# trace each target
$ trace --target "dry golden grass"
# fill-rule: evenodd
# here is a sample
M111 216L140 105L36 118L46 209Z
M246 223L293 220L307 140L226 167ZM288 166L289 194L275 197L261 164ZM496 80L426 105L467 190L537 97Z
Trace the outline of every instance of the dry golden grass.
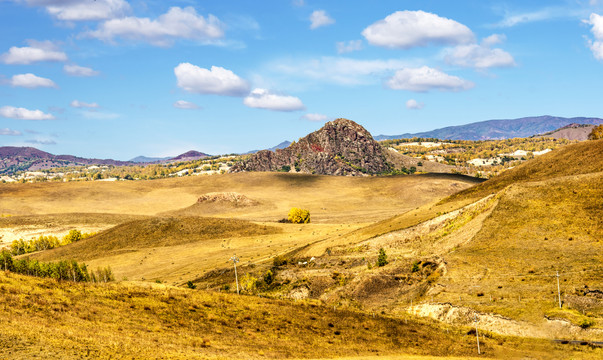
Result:
M603 301L598 297L580 295L586 289L603 290L603 194L603 172L531 183L513 185L504 192L492 214L484 221L481 231L468 243L460 247L446 256L448 274L439 281L445 289L436 299L476 308L482 311L494 312L516 319L538 323L544 321L544 316L558 305L555 299L557 293L556 272L560 273L562 295L565 305L589 316L594 322L594 327L603 328ZM583 318L574 318L558 313L556 317L564 317L578 324Z
M598 140L594 141L585 141L565 146L544 155L534 158L483 183L460 192L449 197L446 201L452 201L460 199L477 199L495 193L512 184L534 181L540 181L557 177L600 172L603 168L601 156L603 153L603 140Z
M259 221L274 221L284 218L291 207L301 207L310 210L313 223L366 223L387 218L466 188L476 183L476 179L450 175L428 175L381 177L342 177L276 173L238 173L210 176L200 176L144 181L92 182L18 184L0 184L0 197L2 213L16 215L49 214L83 212L144 215L151 215L183 209L195 204L199 196L211 192L237 192L261 204L242 209L224 209L217 212L213 209L207 212L213 216L228 217ZM193 215L208 215L201 211Z
M0 296L3 306L3 315L0 319L0 357L29 358L36 356L47 358L241 358L275 358L339 356L405 353L411 354L468 356L474 352L473 338L464 336L455 330L447 333L425 322L371 316L349 311L334 311L330 308L305 302L297 304L253 297L160 287L151 288L122 284L92 285L88 284L58 283L54 280L31 278L14 274L0 274ZM497 348L497 340L490 339L482 346L486 349Z
M3 312L0 322L0 357L23 359L38 357L49 359L110 358L230 359L321 358L365 358L378 355L393 358L403 358L408 355L469 357L475 355L475 338L464 329L450 327L446 330L431 322L408 317L373 316L352 311L337 310L310 302L291 302L165 287L127 284L79 284L0 273L0 296ZM485 357L515 357L558 358L570 356L595 358L602 352L591 349L576 349L539 340L528 340L485 334L480 344Z
M231 238L260 236L279 233L280 229L272 226L260 225L248 221L232 219L223 219L196 217L155 217L147 219L131 221L114 227L96 235L62 247L39 253L36 257L43 260L62 258L71 258L79 260L87 260L141 250L139 249L174 246L209 240Z

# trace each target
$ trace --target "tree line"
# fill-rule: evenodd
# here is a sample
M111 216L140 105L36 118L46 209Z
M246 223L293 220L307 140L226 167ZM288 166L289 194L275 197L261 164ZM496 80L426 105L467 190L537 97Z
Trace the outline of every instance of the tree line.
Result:
M114 277L110 267L103 268L99 268L95 271L89 271L86 264L81 264L74 260L64 260L56 262L41 262L37 260L32 260L28 258L14 259L9 251L3 250L0 254L0 266L3 270L30 276L53 278L59 280L63 280L77 282L106 282L114 280Z
M72 230L60 240L56 236L50 235L46 236L42 235L36 239L26 240L21 239L13 241L10 246L10 253L15 256L54 248L66 245L94 235L93 233L82 233L78 230Z

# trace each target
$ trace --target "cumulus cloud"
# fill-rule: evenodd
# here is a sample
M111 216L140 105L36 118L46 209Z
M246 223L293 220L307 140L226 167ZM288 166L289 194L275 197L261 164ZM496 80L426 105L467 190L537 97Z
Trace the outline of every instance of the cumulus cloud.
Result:
M407 68L396 71L395 75L388 80L385 84L390 88L396 90L407 90L417 92L426 92L431 90L452 91L457 91L471 89L474 85L472 82L464 80L458 77L449 75L439 70L424 66L419 68Z
M71 107L78 108L99 108L99 105L96 103L90 103L82 102L77 100L73 100L70 104Z
M337 50L338 54L347 53L361 50L363 46L362 44L362 40L351 40L347 42L337 42L336 45Z
M14 130L7 128L0 128L0 135L11 136L19 136L23 134L20 131Z
M302 116L301 117L301 118L309 121L318 122L324 122L330 119L331 118L326 115L317 113L308 113Z
M131 11L130 5L125 0L101 0L89 1L67 0L26 0L26 3L31 6L43 6L50 15L59 20L68 21L80 21L101 20L125 16Z
M176 108L183 109L198 109L200 108L197 104L190 102L182 100L178 100L172 105Z
M158 19L152 20L148 18L126 17L108 20L101 24L97 30L88 32L87 35L105 41L114 41L115 37L130 40L147 42L157 46L169 46L177 39L185 39L201 41L208 41L218 39L224 37L223 24L217 17L208 14L207 18L197 14L196 10L192 7L181 8L179 7L171 7L166 14L159 15Z
M406 108L412 110L419 110L423 108L424 107L424 103L416 101L415 99L409 99L406 103Z
M65 65L64 65L63 69L65 73L71 76L82 77L89 77L96 76L100 74L100 72L87 67L79 66L75 64L67 64Z
M458 66L466 67L470 67L478 69L484 69L496 67L510 67L517 66L513 57L507 52L499 48L491 48L492 45L497 44L505 40L504 36L495 34L488 37L482 40L481 44L476 44L460 45L454 48L445 51L445 59L447 63Z
M593 26L592 27L591 31L594 37L594 41L589 39L589 46L595 58L599 60L603 61L603 16L595 13L591 13L589 20L585 22Z
M31 73L23 74L14 75L9 83L13 86L16 87L35 88L42 87L56 88L57 86L52 80L45 78L39 77Z
M25 108L9 106L0 107L0 117L10 118L14 119L23 120L51 120L55 118L52 114L47 114L39 110L30 110Z
M29 40L26 42L30 45L26 47L11 47L7 53L0 55L0 61L6 64L25 65L37 62L46 61L54 61L56 62L67 61L67 56L64 52L60 51L56 45L50 41L41 41Z
M231 71L220 67L212 66L210 70L187 63L182 63L175 67L174 72L176 76L178 86L186 91L194 93L223 95L234 96L243 96L249 92L249 84Z
M469 43L474 41L474 33L466 26L453 20L430 13L422 11L397 11L384 19L376 22L363 30L362 34L370 44L390 48L398 48L405 49L432 44L462 44Z
M256 88L246 97L244 99L243 103L248 107L272 110L277 111L291 111L304 110L305 106L299 98L293 96L276 94L272 93L265 89Z
M361 60L342 57L323 57L315 59L280 59L269 65L270 71L274 71L286 75L288 79L296 79L300 82L310 79L314 80L313 83L317 81L346 85L370 84L376 82L381 77L388 73L412 65L407 61L398 59L374 60Z
M328 15L325 10L317 10L313 12L312 13L309 19L310 19L311 24L310 25L310 29L314 30L320 27L327 26L332 24L336 21Z

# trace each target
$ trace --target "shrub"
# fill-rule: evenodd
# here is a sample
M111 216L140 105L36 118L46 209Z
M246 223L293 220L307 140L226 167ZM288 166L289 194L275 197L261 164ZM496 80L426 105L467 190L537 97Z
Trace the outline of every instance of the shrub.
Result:
M265 284L269 285L273 282L274 278L274 275L272 271L270 270L268 270L264 275L263 279Z
M596 323L591 319L587 318L583 318L579 323L578 325L583 329L586 329L594 325Z
M191 289L195 289L197 287L193 282L189 280L187 283L187 287Z
M595 127L594 127L592 131L588 136L589 140L596 140L603 139L603 125L599 125Z
M310 212L307 210L293 207L289 212L288 215L288 221L291 223L309 223L310 221Z
M79 230L73 229L63 238L63 244L68 244L81 240L83 237L82 233Z
M411 270L411 272L418 272L420 270L419 263L415 261L412 265Z
M284 257L279 255L280 256L276 256L273 260L273 266L277 267L280 266L286 265L288 263L288 259Z
M377 261L377 266L380 267L384 266L388 263L387 258L387 256L385 251L382 247L379 251L379 253Z

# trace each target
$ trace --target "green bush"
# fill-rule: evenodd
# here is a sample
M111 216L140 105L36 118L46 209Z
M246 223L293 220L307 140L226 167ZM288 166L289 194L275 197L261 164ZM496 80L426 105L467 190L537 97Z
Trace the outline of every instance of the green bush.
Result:
M310 212L307 210L293 207L289 212L288 215L288 221L291 223L309 223L310 221Z
M388 265L387 256L385 251L382 247L379 251L379 253L377 261L377 266L380 267L385 266L387 263Z
M419 263L415 261L412 265L411 270L411 272L418 272L420 270Z

